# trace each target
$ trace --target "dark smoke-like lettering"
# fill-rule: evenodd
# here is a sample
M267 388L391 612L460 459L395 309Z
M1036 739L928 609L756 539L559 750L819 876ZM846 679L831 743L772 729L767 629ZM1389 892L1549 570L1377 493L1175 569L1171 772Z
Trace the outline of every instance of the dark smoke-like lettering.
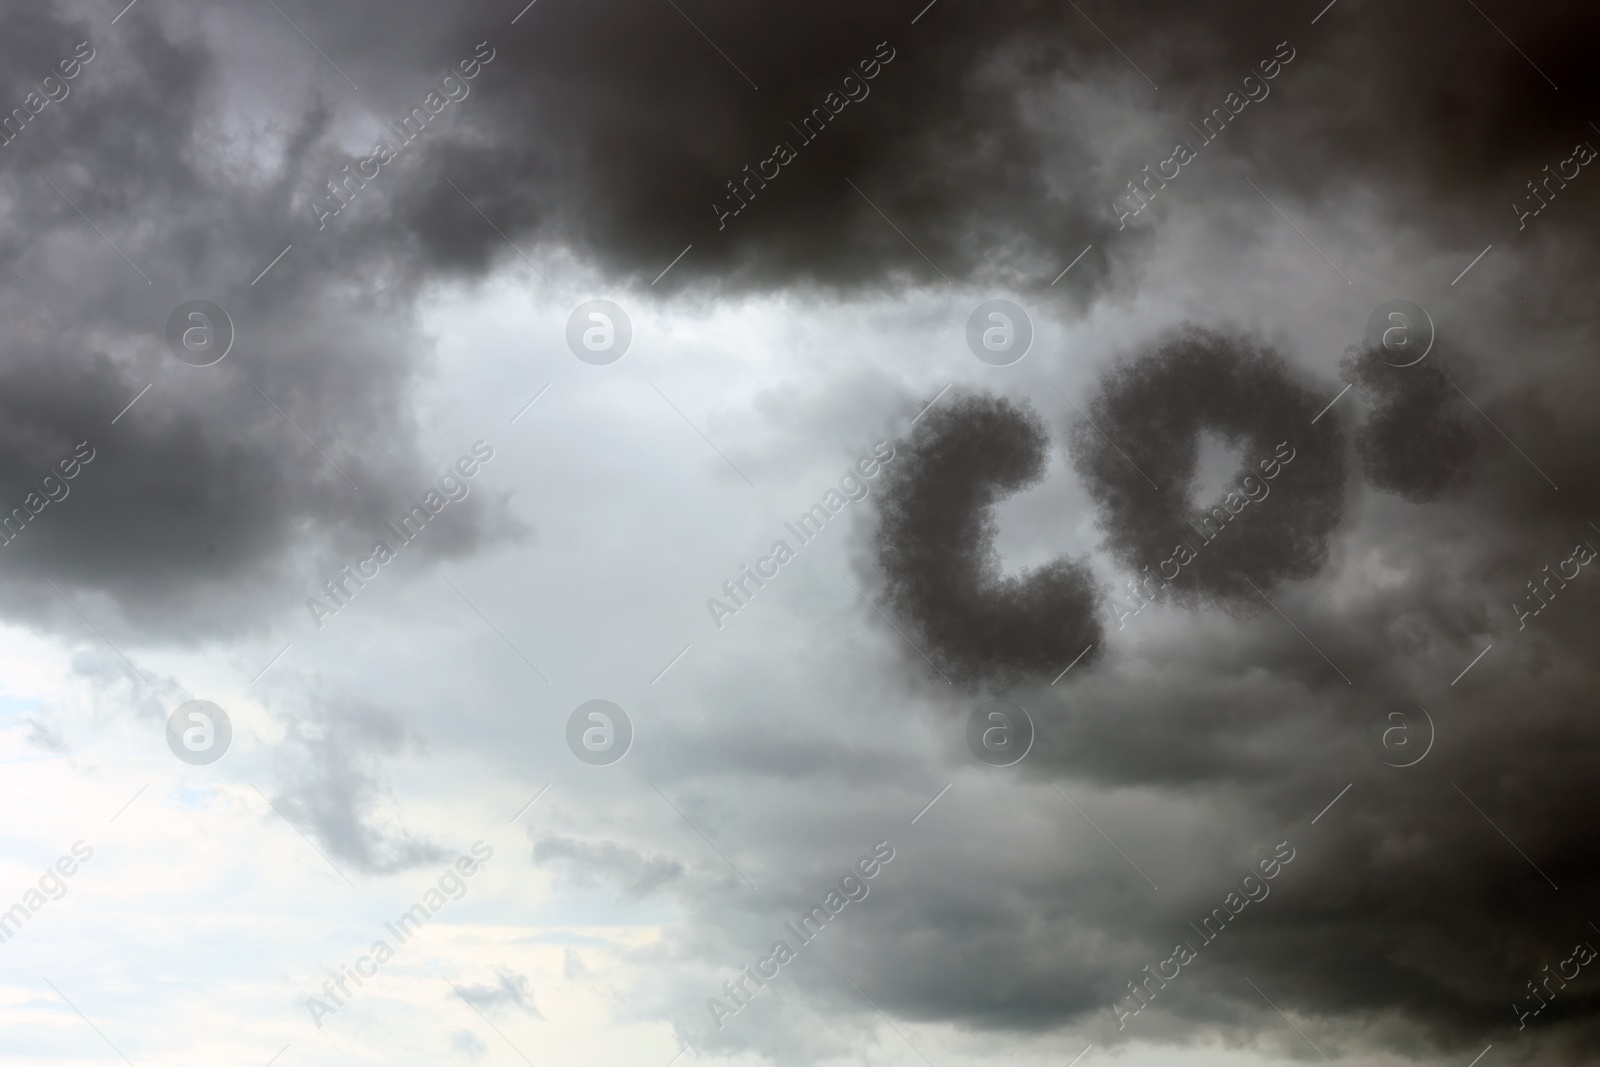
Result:
M1092 424L1080 421L1072 430L1069 449L1075 468L1103 512L1097 526L1106 534L1105 547L1119 564L1143 578L1150 572L1175 601L1193 607L1213 605L1236 609L1261 602L1252 584L1264 592L1281 581L1312 577L1327 561L1330 535L1342 516L1345 471L1338 427L1331 412L1312 424L1326 400L1293 379L1280 355L1247 339L1188 326L1147 353L1110 371L1088 412ZM1211 431L1241 453L1244 462L1219 501L1192 503L1202 429Z
M953 683L972 688L984 682L1001 685L1028 675L1058 671L1091 644L1100 647L1100 624L1095 615L1096 591L1087 566L1064 557L1018 575L1002 573L993 508L1001 499L1041 482L1047 467L1050 437L1041 419L1030 407L1002 398L966 397L930 411L898 450L879 494L880 524L876 539L878 561L886 579L888 606L912 627L920 647Z
M1465 406L1436 361L1426 361L1406 368L1386 364L1373 349L1351 348L1340 365L1341 379L1354 385L1374 409L1356 434L1356 447L1364 477L1377 489L1398 494L1412 503L1429 503L1464 480L1476 452L1476 441L1464 423L1461 409Z

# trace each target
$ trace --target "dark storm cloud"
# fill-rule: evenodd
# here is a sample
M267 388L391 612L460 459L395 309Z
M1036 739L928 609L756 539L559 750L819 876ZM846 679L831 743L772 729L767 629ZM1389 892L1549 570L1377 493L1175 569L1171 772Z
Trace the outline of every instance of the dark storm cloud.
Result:
M1587 924L1581 901L1594 890L1593 830L1571 814L1593 804L1593 729L1583 720L1596 680L1583 644L1595 631L1600 594L1587 573L1561 584L1534 632L1520 632L1510 602L1583 538L1583 501L1556 495L1495 426L1553 458L1552 474L1583 492L1594 433L1580 405L1529 387L1485 399L1486 416L1471 411L1435 359L1423 375L1396 386L1379 381L1374 409L1345 402L1323 413L1335 391L1306 380L1275 352L1246 337L1186 328L1107 372L1088 415L1128 456L1073 412L1055 430L1093 461L1082 476L1092 496L1141 493L1182 513L1212 502L1189 500L1201 427L1235 440L1253 473L1252 435L1295 442L1296 455L1199 555L1220 548L1259 509L1256 544L1175 604L1150 648L1107 630L1104 654L1055 689L1039 670L1011 695L1034 712L1040 730L1025 775L1092 782L1188 805L1201 797L1227 838L1167 860L1154 906L1129 901L1143 883L1115 857L1094 871L1048 876L1001 848L981 864L966 844L958 863L984 872L962 880L933 863L939 883L882 899L889 911L851 951L847 969L885 1010L984 1029L1102 1028L1107 1044L1129 1036L1178 1045L1216 1040L1248 1046L1282 1027L1246 979L1270 990L1277 1004L1317 1019L1312 1035L1331 1055L1377 1048L1421 1056L1516 1044L1530 1062L1585 1063L1594 1050L1593 1003L1580 982L1523 1034L1511 1006L1529 1001L1525 981L1568 956ZM889 589L915 593L891 604L918 640L929 637L918 609L949 583L961 587L983 555L983 496L1052 445L1046 425L1005 401L971 397L929 411L895 457L900 479L882 486L880 564ZM1130 996L1125 982L1168 956L1268 847L1287 838L1300 849L1295 874L1203 954L1202 974L1172 985L1127 1035L1115 1029L1111 1006ZM1427 706L1439 737L1418 768L1386 767L1372 744L1372 720L1400 702ZM1026 598L962 601L941 622L966 648L926 648L937 663L987 660L994 618L1025 610ZM1346 457L1365 454L1404 485L1455 488L1422 508L1348 473ZM1109 548L1125 568L1140 564L1139 537L1160 538L1161 525L1136 514L1114 524ZM1452 687L1451 680L1491 641L1501 659L1483 689ZM914 692L930 674L917 657L905 657ZM1352 791L1315 828L1309 821L1349 783ZM1179 490L1161 498L1132 464ZM1478 392L1472 365L1460 360L1448 369ZM1385 405L1397 393L1414 405L1396 418ZM1238 576L1249 576L1274 600L1271 609ZM833 1003L826 982L809 991L816 1004ZM1260 611L1233 616L1216 610L1255 602ZM1010 801L993 818L1015 817Z
M511 28L500 12L475 7L457 15L440 40L493 42L500 66L484 74L469 125L395 203L395 220L413 230L438 262L477 268L504 252L495 233L451 220L468 209L442 179L449 173L510 236L574 247L623 277L647 283L691 242L695 246L661 285L772 289L813 284L835 289L980 277L1027 286L1056 299L1079 299L1046 283L1081 248L1095 247L1074 274L1081 294L1137 275L1149 234L1119 225L1113 201L1180 140L1206 154L1248 157L1260 184L1314 201L1326 197L1330 173L1382 192L1379 214L1453 248L1515 222L1510 199L1590 133L1584 106L1596 74L1569 42L1595 30L1595 15L1563 5L1500 14L1503 28L1564 88L1560 93L1474 9L1441 1L1395 8L1349 0L1312 26L1313 5L1152 3L1080 13L1067 4L937 5L911 24L922 3L869 8L845 3L764 10L759 20L738 6L702 2L681 13L653 0L626 0L599 13L581 5L534 7ZM1093 100L1141 110L1165 130L1120 140L1091 118ZM1193 126L1219 106L1242 111L1210 148ZM1294 56L1262 89L1261 63ZM456 61L442 44L427 55L435 65ZM343 32L355 44L358 9L350 10ZM1222 170L1206 157L1192 166Z
M1512 201L1529 198L1528 182L1545 178L1544 168L1570 155L1574 142L1600 143L1590 122L1600 78L1583 45L1600 27L1600 14L1580 4L1458 6L1450 3L1426 3L1395 7L1357 0L1317 24L1330 32L1312 48L1312 83L1279 125L1246 131L1254 160L1271 159L1276 174L1309 199L1322 199L1332 190L1327 169L1381 191L1387 212L1399 227L1423 229L1442 247L1482 249L1476 238L1522 239ZM1568 195L1571 222L1594 215L1593 189L1585 196L1581 188ZM1592 256L1595 234L1573 224L1567 240ZM1289 123L1300 124L1297 136L1287 136Z
M1006 683L1031 674L1057 671L1102 636L1095 610L1097 590L1086 565L1063 557L1019 575L1003 574L995 541L999 531L992 512L999 501L1040 482L1046 471L1050 441L1046 427L1031 407L1002 398L967 396L930 409L908 439L897 444L896 463L888 466L877 497L881 524L876 535L877 562L885 578L887 605L910 626L916 643L949 680L965 687Z
M1133 850L1163 884L1149 909L1095 893L1101 878L1141 885L1130 867L1038 885L1019 873L989 873L1023 899L976 885L895 899L883 940L857 953L880 997L911 1017L961 1019L976 1027L1107 1026L1106 1042L1129 1036L1180 1044L1212 1037L1249 1046L1278 1025L1249 978L1284 1008L1317 1019L1310 1035L1332 1056L1374 1047L1415 1055L1509 1047L1520 1062L1588 1063L1595 1049L1593 976L1573 982L1522 1030L1516 1017L1539 1006L1525 986L1571 955L1574 941L1600 943L1584 904L1598 887L1593 821L1573 816L1595 804L1594 668L1587 647L1600 623L1600 591L1573 542L1600 542L1583 517L1593 481L1580 457L1595 455L1593 421L1555 386L1523 386L1473 412L1444 374L1473 372L1471 364L1345 368L1360 383L1430 367L1412 379L1374 381L1375 409L1345 406L1352 442L1332 411L1311 424L1327 397L1306 392L1279 358L1242 339L1191 330L1108 372L1087 422L1065 412L1087 483L1114 535L1107 547L1126 569L1141 564L1139 537L1158 541L1161 523L1132 513L1138 500L1160 498L1133 466L1180 490L1169 503L1185 507L1199 428L1217 411L1271 436L1313 441L1310 492L1292 502L1254 554L1235 561L1275 602L1249 620L1215 612L1235 598L1179 597L1147 644L1108 631L1106 655L1056 689L1041 681L1012 692L1041 726L1025 774L1084 780L1173 800L1202 796L1231 839L1177 865ZM1255 857L1240 842L1286 839L1301 849L1295 874L1201 955L1203 974L1162 990L1128 1035L1114 1029L1108 1007L1131 996L1124 983L1171 954L1173 940L1200 944L1188 924L1207 914ZM1414 768L1385 767L1371 723L1399 700L1432 713L1429 755ZM1243 510L1285 502L1300 455L1277 475L1271 496ZM965 438L1002 470L1010 455L973 427ZM1496 427L1548 460L1558 494ZM975 931L964 952L927 936L933 928ZM1080 921L1110 940L1071 958ZM1346 448L1362 456L1376 484L1343 475ZM1030 950L1043 917L1059 915L1046 950ZM1298 582L1266 588L1277 566L1293 566ZM968 980L969 959L1011 961ZM1310 820L1349 783L1351 791L1317 827ZM1570 349L1555 364L1590 382ZM1419 749L1426 727L1415 712L1406 726ZM1517 599L1541 613L1518 626Z
M1265 990L1335 1059L1370 1048L1472 1055L1491 1041L1535 1062L1580 1063L1592 1058L1592 975L1577 983L1523 1035L1510 1008L1541 967L1567 957L1575 940L1600 938L1585 926L1596 877L1594 827L1576 814L1592 804L1595 728L1581 709L1595 682L1571 632L1551 632L1552 647L1496 646L1510 655L1470 696L1448 683L1464 663L1433 638L1419 651L1412 630L1424 591L1462 610L1473 595L1452 567L1418 567L1415 579L1334 610L1326 593L1278 596L1277 602L1356 682L1348 687L1287 623L1271 612L1247 622L1174 611L1183 632L1148 649L1130 650L1111 634L1105 660L1053 691L1045 681L1013 693L1040 725L1035 751L1020 767L1036 788L1009 790L961 821L955 794L940 803L940 826L917 837L937 858L905 848L910 882L883 891L870 933L850 945L840 966L886 1011L919 1020L957 1020L974 1028L1048 1031L1067 1026L1102 1045L1129 1038L1171 1043L1244 1042L1281 1031L1286 1055L1296 1040L1245 979ZM1413 769L1384 767L1369 742L1368 719L1394 696L1420 700L1431 711L1439 736L1431 754ZM1191 930L1275 843L1286 839L1298 850L1294 867L1209 946ZM1201 960L1121 1033L1109 1009L1180 940L1199 947ZM1162 886L1157 892L1045 784L1095 782L1108 791L1083 802L1100 827ZM1567 625L1593 627L1600 592L1568 603ZM1565 664L1555 685L1539 680L1552 654ZM1424 533L1446 531L1460 519L1440 514ZM1033 808L1056 812L1055 840ZM1350 783L1352 788L1316 825L1311 822ZM1557 893L1519 849L1560 886ZM980 843L986 826L1004 839Z
M1052 174L1011 97L1018 80L1006 69L1018 61L1058 72L1086 39L1063 29L1072 13L1031 5L998 18L954 8L940 29L909 25L912 12L843 4L769 9L758 20L726 4L685 10L725 58L670 4L625 0L604 13L569 5L531 11L513 33L473 15L471 34L504 38L502 68L486 79L483 131L447 154L472 177L480 205L507 228L580 249L617 273L647 283L691 242L696 246L664 284L755 287L880 285L887 276L922 284L965 275L994 260L1034 259L1048 265L1109 226L1109 216L1083 230L1089 202L1070 179L1085 174L1082 163ZM439 195L418 195L402 211L432 252L449 263L479 260L491 243L469 229L431 225ZM1056 205L1045 216L1028 221L1009 204Z
M1161 1002L1194 1024L1227 1017L1229 1000L1246 1011L1260 1007L1244 976L1275 992L1279 1005L1335 1020L1389 1012L1417 1047L1465 1048L1517 1040L1531 1049L1577 1041L1592 1053L1592 1024L1562 1029L1560 1016L1591 997L1581 985L1539 1030L1519 1038L1511 1004L1526 997L1523 983L1588 935L1585 903L1595 890L1594 829L1566 815L1591 801L1593 729L1570 725L1575 706L1567 686L1540 687L1541 711L1508 731L1508 705L1526 699L1528 676L1494 688L1486 707L1444 698L1447 683L1413 679L1405 695L1420 695L1432 709L1440 732L1437 751L1414 769L1382 767L1366 744L1366 720L1379 702L1359 659L1333 645L1330 650L1361 681L1354 693L1335 683L1312 693L1292 684L1240 687L1218 669L1209 675L1189 663L1164 677L1160 690L1141 685L1125 697L1103 684L1082 695L1104 708L1096 751L1107 756L1124 746L1113 734L1158 731L1168 738L1166 774L1226 776L1242 820L1262 831L1270 812L1302 852L1296 877L1279 886L1277 896L1206 952L1216 985ZM1138 928L1188 940L1185 922L1210 911L1201 891L1188 879L1180 907ZM1051 745L1051 757L1101 775L1073 750L1088 741L1075 727ZM1348 782L1353 789L1317 828L1308 823ZM1330 622L1293 603L1285 607L1319 634ZM1344 626L1370 625L1382 639L1376 603ZM1138 706L1159 698L1184 716L1138 713ZM1133 757L1134 777L1147 777L1152 760ZM1279 676L1297 673L1281 659L1264 665ZM1109 716L1139 715L1112 727ZM1561 743L1584 754L1557 755Z
M5 296L7 416L0 485L16 496L80 440L102 449L101 466L11 550L81 590L105 592L147 632L240 628L297 599L306 552L331 558L356 549L428 474L416 453L407 393L421 367L411 303L427 279L517 259L495 228L541 253L566 247L617 275L644 283L693 242L662 286L834 288L980 277L1045 280L1079 248L1095 248L1074 270L1079 300L1113 276L1132 282L1149 234L1116 228L1112 197L1286 36L1300 43L1295 61L1210 152L1244 153L1273 181L1297 185L1338 170L1385 189L1418 226L1482 216L1540 171L1533 161L1582 133L1576 102L1592 74L1562 42L1579 30L1560 12L1520 11L1505 27L1567 91L1558 94L1472 12L1448 12L1449 36L1418 48L1444 11L1394 13L1349 0L1310 31L1276 5L1242 3L1198 11L1176 5L1088 13L1162 88L1157 92L1071 7L1025 3L994 9L941 3L926 13L842 5L747 14L722 4L685 9L635 0L616 6L535 5L517 20L484 4L464 10L284 7L330 58L324 62L276 10L236 13L212 26L261 41L267 68L231 84L196 21L135 8L119 21L71 21L38 8L7 13L5 90L20 106L52 62L86 39L96 51L61 100L48 103L0 153L9 233L0 242L15 283ZM408 115L481 40L495 57L386 173L357 189L351 205L319 233L313 206L352 162L352 129L397 141L384 122ZM163 350L166 315L196 295L223 303L240 331L236 350L216 369L186 368ZM1085 102L1097 99L1167 115L1176 133L1108 154ZM783 139L797 152L736 217L711 208ZM231 129L225 103L267 97L281 140ZM478 501L439 550L466 551L492 526ZM1592 202L1579 186L1550 208L1578 215ZM827 126L808 140L793 128L820 107ZM228 140L264 163L251 169L217 151ZM285 66L315 72L314 87L279 82ZM259 286L248 284L292 240L296 247ZM68 198L128 256L129 265L66 203ZM109 420L148 384L152 390L113 428ZM1340 93L1311 93L1306 87L1338 77ZM1373 18L1395 32L1359 32Z
M368 548L383 520L414 501L438 475L416 446L409 387L424 365L410 306L420 272L406 261L403 238L353 230L341 244L298 241L290 257L255 287L250 281L289 243L291 198L309 167L321 171L332 111L316 97L298 97L280 118L280 140L240 132L221 108L225 77L206 42L137 8L117 23L63 20L46 9L13 7L4 14L4 100L23 104L30 85L85 40L93 51L61 99L47 104L0 151L0 208L8 223L0 248L10 282L0 301L8 324L0 367L0 506L22 531L7 545L13 614L69 627L80 623L40 578L47 576L104 622L118 610L145 636L225 633L264 624L313 585L318 561ZM181 302L199 297L221 303L238 332L231 353L215 367L189 367L167 350L166 319ZM480 492L429 542L443 555L466 550L494 523ZM39 506L40 482L81 449L94 453L61 498ZM234 147L269 161L257 169L218 153L224 130Z

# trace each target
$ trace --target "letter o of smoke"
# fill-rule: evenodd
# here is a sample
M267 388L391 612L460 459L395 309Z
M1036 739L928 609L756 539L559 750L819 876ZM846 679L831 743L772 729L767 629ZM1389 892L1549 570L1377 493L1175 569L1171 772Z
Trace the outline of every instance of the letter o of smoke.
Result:
M1311 424L1328 400L1292 380L1282 357L1248 339L1188 326L1133 361L1119 363L1103 380L1101 392L1072 432L1069 451L1075 468L1103 512L1098 526L1107 536L1105 547L1121 565L1143 577L1147 565L1151 574L1183 544L1196 554L1165 589L1168 597L1191 608L1212 605L1237 610L1261 603L1252 583L1264 593L1276 582L1311 577L1327 562L1330 536L1342 516L1345 472L1340 433L1332 411ZM1241 497L1244 477L1263 480L1262 460L1271 461L1282 441L1294 450L1292 461L1279 467L1265 499L1249 502L1232 515L1222 500L1198 508L1189 500L1197 472L1201 429L1210 429L1243 454L1244 464L1227 485Z
M1351 347L1340 364L1341 378L1355 386L1375 408L1356 435L1357 452L1365 478L1378 490L1396 493L1411 503L1427 503L1464 481L1476 452L1476 440L1466 426L1448 378L1436 361L1403 367L1386 364L1375 349ZM1446 407L1456 403L1457 411Z
M886 578L888 605L915 630L919 647L953 683L971 689L985 682L1004 686L1029 675L1052 676L1092 643L1097 654L1102 642L1094 582L1085 564L1062 557L1016 576L1002 573L992 509L1001 499L1041 482L1047 467L1050 438L1046 427L1031 407L1002 398L969 395L927 412L908 440L896 444L896 461L887 468L878 494L880 522L875 541L878 562Z

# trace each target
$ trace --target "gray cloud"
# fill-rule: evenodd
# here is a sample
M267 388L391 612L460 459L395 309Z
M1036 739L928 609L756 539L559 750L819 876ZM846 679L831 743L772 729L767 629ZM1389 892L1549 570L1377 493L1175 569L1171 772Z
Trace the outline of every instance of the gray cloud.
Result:
M564 871L580 886L594 886L606 881L614 883L624 899L635 899L651 893L683 876L684 868L680 863L662 856L648 856L610 842L595 844L554 836L547 836L536 843L532 857L537 864L555 866Z
M478 1008L488 1010L516 1008L535 1018L543 1017L534 1005L528 979L524 976L505 968L496 968L497 983L492 984L475 984L459 985L459 991L462 998Z
M318 714L289 718L286 740L275 753L284 787L273 800L293 825L320 841L335 861L348 864L365 873L383 874L437 862L448 857L448 849L393 825L389 793L382 774L382 759L398 755L416 741L396 715L353 698L338 697L327 700Z
M468 1058L474 1060L480 1059L487 1053L488 1048L484 1040L471 1031L463 1030L452 1032L451 1039L451 1047Z

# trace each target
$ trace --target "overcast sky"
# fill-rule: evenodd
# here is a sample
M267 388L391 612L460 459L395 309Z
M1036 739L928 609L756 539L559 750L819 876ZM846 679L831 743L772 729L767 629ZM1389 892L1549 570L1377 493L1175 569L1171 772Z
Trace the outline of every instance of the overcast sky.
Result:
M388 2L97 0L5 6L0 17L0 1030L0 1064L821 1064L1582 1065L1600 1056L1600 786L1600 562L1595 285L1600 187L1595 14L1579 5L1450 0L788 3L756 9L708 0Z

